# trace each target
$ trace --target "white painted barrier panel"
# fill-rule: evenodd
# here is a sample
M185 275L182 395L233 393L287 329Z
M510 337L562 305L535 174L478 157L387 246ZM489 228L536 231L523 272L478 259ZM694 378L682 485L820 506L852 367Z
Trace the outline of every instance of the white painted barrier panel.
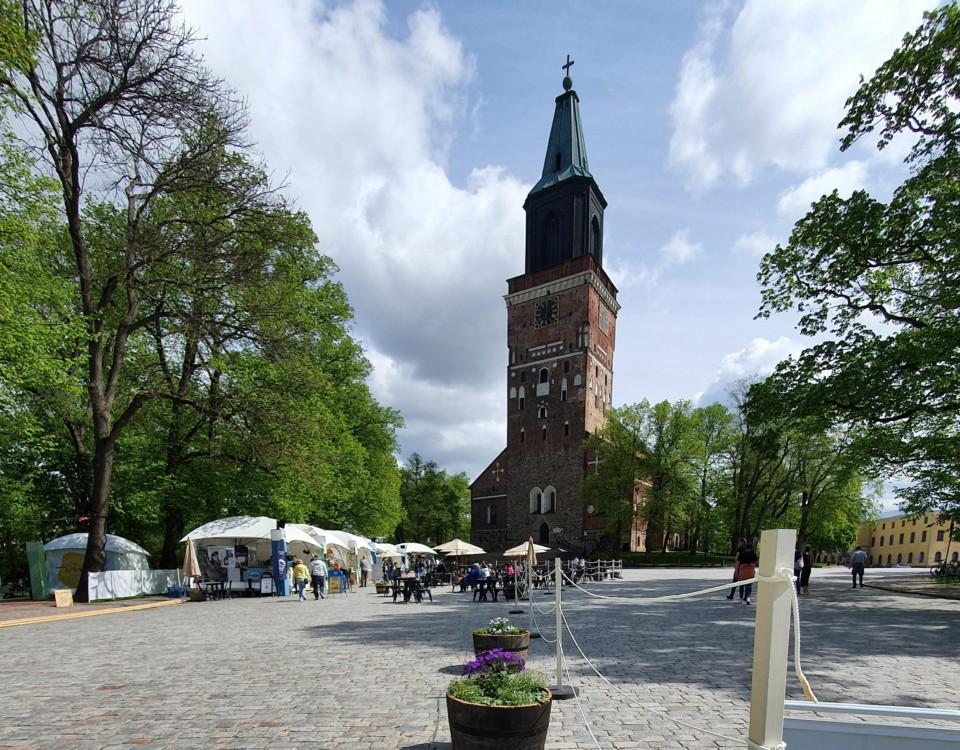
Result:
M785 701L786 711L846 714L861 717L856 720L847 721L817 718L786 717L784 723L784 737L788 750L956 750L960 745L960 729L929 726L894 724L871 724L863 717L886 716L924 721L960 721L960 711L952 710L856 704L826 703L815 704L804 701Z
M116 570L89 574L89 592L91 601L161 594L165 593L169 586L176 586L178 581L176 570Z

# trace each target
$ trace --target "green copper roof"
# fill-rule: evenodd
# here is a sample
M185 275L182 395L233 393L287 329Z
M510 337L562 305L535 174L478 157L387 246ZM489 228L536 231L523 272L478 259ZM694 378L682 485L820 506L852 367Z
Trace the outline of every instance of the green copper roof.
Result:
M567 77L564 81L565 92L556 98L556 106L541 178L533 188L531 194L552 186L566 179L579 176L592 178L589 168L579 110L579 100L575 91L571 88Z

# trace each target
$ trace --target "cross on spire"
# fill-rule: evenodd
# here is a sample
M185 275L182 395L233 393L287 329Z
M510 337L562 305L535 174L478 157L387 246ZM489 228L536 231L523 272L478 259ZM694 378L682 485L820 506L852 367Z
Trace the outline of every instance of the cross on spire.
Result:
M565 74L568 78L570 74L569 72L570 68L575 64L575 61L571 60L569 53L566 57L566 64L560 67L565 70Z

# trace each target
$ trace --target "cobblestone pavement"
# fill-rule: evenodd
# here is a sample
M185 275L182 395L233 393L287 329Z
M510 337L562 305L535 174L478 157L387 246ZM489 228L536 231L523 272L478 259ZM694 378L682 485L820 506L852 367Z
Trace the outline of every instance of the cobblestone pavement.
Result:
M401 605L376 596L372 587L324 602L241 598L0 630L3 679L0 691L0 748L243 748L441 750L450 748L443 695L446 684L470 655L470 629L507 612L509 603L472 603L470 596L437 591L434 603ZM567 617L584 650L608 677L642 705L736 737L747 728L754 609L716 595L699 600L642 607L629 603L588 600L583 594L564 591ZM833 573L815 571L811 594L802 600L804 668L821 699L947 707L960 704L960 657L949 629L955 630L960 603L868 589L851 590L842 568ZM741 747L677 725L624 700L591 673L568 647L574 681L580 686L583 707L602 748L682 748ZM630 597L691 590L727 580L730 570L626 571L626 581L591 585L593 591ZM560 750L594 747L575 701L555 702L547 747ZM537 640L531 644L530 666L550 673L555 660L550 645ZM790 681L787 696L800 698L799 689ZM543 630L552 637L552 617Z

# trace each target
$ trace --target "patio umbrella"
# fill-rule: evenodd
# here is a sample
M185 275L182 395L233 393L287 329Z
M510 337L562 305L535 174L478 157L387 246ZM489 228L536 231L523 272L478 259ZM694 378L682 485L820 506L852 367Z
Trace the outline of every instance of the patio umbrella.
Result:
M376 552L378 556L386 558L401 558L403 553L396 547L398 546L388 543L376 543Z
M539 553L541 554L550 550L550 547L545 546L533 543L532 541L528 541L507 550L502 553L502 557L524 557L528 555L530 551L530 545L532 545L532 550L534 554Z
M457 538L436 547L434 549L447 553L447 556L456 555L465 555L484 554L486 550Z
M194 545L192 541L188 540L182 570L185 577L193 578L195 583L201 578L201 572Z

